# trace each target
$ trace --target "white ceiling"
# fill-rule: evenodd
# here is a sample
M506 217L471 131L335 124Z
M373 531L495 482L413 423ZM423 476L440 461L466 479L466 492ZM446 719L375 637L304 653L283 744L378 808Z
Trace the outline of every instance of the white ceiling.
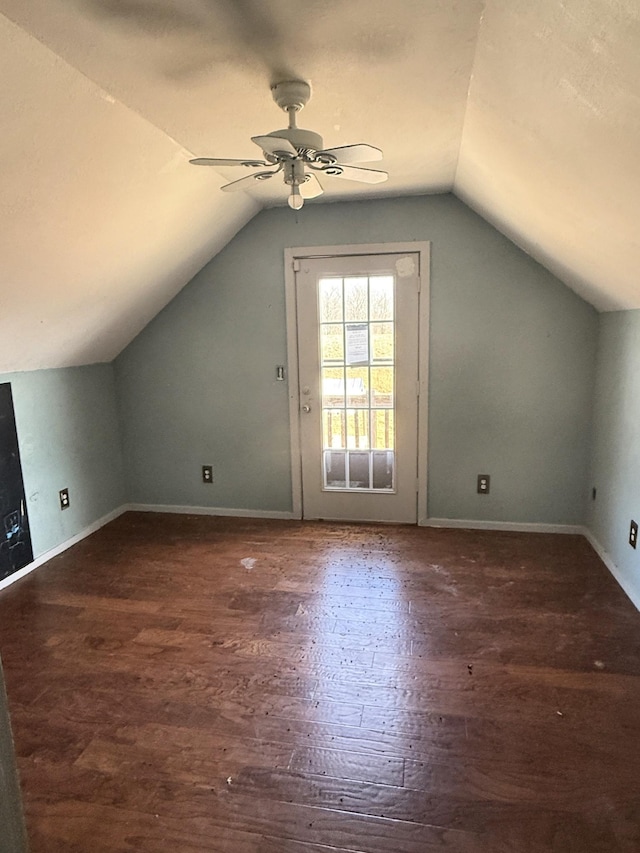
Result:
M0 0L0 160L0 372L110 361L179 290L260 208L285 201L284 187L260 184L252 193L220 193L219 186L245 173L190 166L190 156L260 157L249 137L285 126L287 120L270 98L270 83L298 77L311 82L313 95L298 124L320 132L327 147L365 141L383 148L389 182L372 186L325 178L325 200L453 191L600 310L640 307L640 243L635 230L640 211L640 4L633 0L280 0Z

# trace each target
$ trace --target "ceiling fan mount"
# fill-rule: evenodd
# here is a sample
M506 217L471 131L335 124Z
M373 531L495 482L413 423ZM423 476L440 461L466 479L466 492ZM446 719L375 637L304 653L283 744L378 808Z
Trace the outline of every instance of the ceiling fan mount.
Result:
M382 150L363 143L326 149L321 135L316 132L296 127L296 114L304 108L311 96L310 85L304 81L292 80L275 84L272 88L273 98L277 105L287 113L289 118L289 127L251 138L262 150L264 160L248 159L195 158L190 161L193 165L222 166L240 166L260 170L221 187L222 191L234 191L248 188L256 181L264 181L282 172L285 184L290 187L289 206L296 210L302 207L305 199L314 198L322 193L323 189L317 178L316 173L367 183L379 183L389 178L387 172L351 165L355 163L376 161L382 159ZM264 167L272 167L272 171L264 171Z
M298 111L302 110L309 100L311 95L311 90L309 84L304 81L297 81L284 81L273 85L271 89L273 98L277 105L285 111L293 110Z

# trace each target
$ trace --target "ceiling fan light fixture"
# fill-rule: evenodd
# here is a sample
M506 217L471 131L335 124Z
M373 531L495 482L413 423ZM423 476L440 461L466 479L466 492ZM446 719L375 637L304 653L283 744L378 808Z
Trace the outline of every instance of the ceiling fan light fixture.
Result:
M294 184L291 188L291 192L288 198L288 205L294 210L300 210L303 206L304 200L299 191L298 186Z

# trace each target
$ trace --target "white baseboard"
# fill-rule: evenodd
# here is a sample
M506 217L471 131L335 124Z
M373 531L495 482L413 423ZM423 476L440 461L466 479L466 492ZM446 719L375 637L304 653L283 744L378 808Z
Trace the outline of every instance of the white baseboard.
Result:
M206 507L171 505L143 504L130 504L125 508L130 511L178 514L185 514L253 518L299 520L298 516L291 512L213 507Z
M42 565L90 535L118 517L129 509L129 505L123 505L97 520L69 539L39 555L36 559L21 569L15 572L8 577L0 581L0 590L8 586L24 577Z
M516 532L529 532L585 535L585 528L580 525L569 525L541 523L507 522L436 518L430 518L420 524L421 526L447 528Z
M590 529L585 527L584 532L585 536L600 558L627 596L640 612L640 594L637 588L632 587L629 583L627 579L616 564L609 553L602 546L593 534Z

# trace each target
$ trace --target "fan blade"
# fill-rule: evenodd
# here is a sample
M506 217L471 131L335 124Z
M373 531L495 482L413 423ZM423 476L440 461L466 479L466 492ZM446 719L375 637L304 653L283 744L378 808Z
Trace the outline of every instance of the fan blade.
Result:
M247 189L256 181L262 181L271 177L277 172L260 172L258 173L251 174L230 183L223 185L220 189L226 192L230 192L238 190Z
M303 199L311 199L321 195L324 191L322 186L315 175L309 173L307 180L299 186L299 192Z
M281 137L272 136L268 135L252 137L252 141L258 145L266 154L275 155L279 153L283 153L292 157L297 157L297 151L288 139Z
M191 164L207 166L231 166L260 167L271 165L264 161L248 159L246 160L218 158L194 158L189 161Z
M383 152L376 147L365 144L355 144L317 151L316 156L326 154L330 155L335 158L337 162L349 164L363 162L369 162L378 161L383 158Z
M326 173L339 178L374 184L386 181L388 177L387 171L367 169L339 164L334 167L330 167ZM341 169L341 174L336 174L331 171L332 168Z

